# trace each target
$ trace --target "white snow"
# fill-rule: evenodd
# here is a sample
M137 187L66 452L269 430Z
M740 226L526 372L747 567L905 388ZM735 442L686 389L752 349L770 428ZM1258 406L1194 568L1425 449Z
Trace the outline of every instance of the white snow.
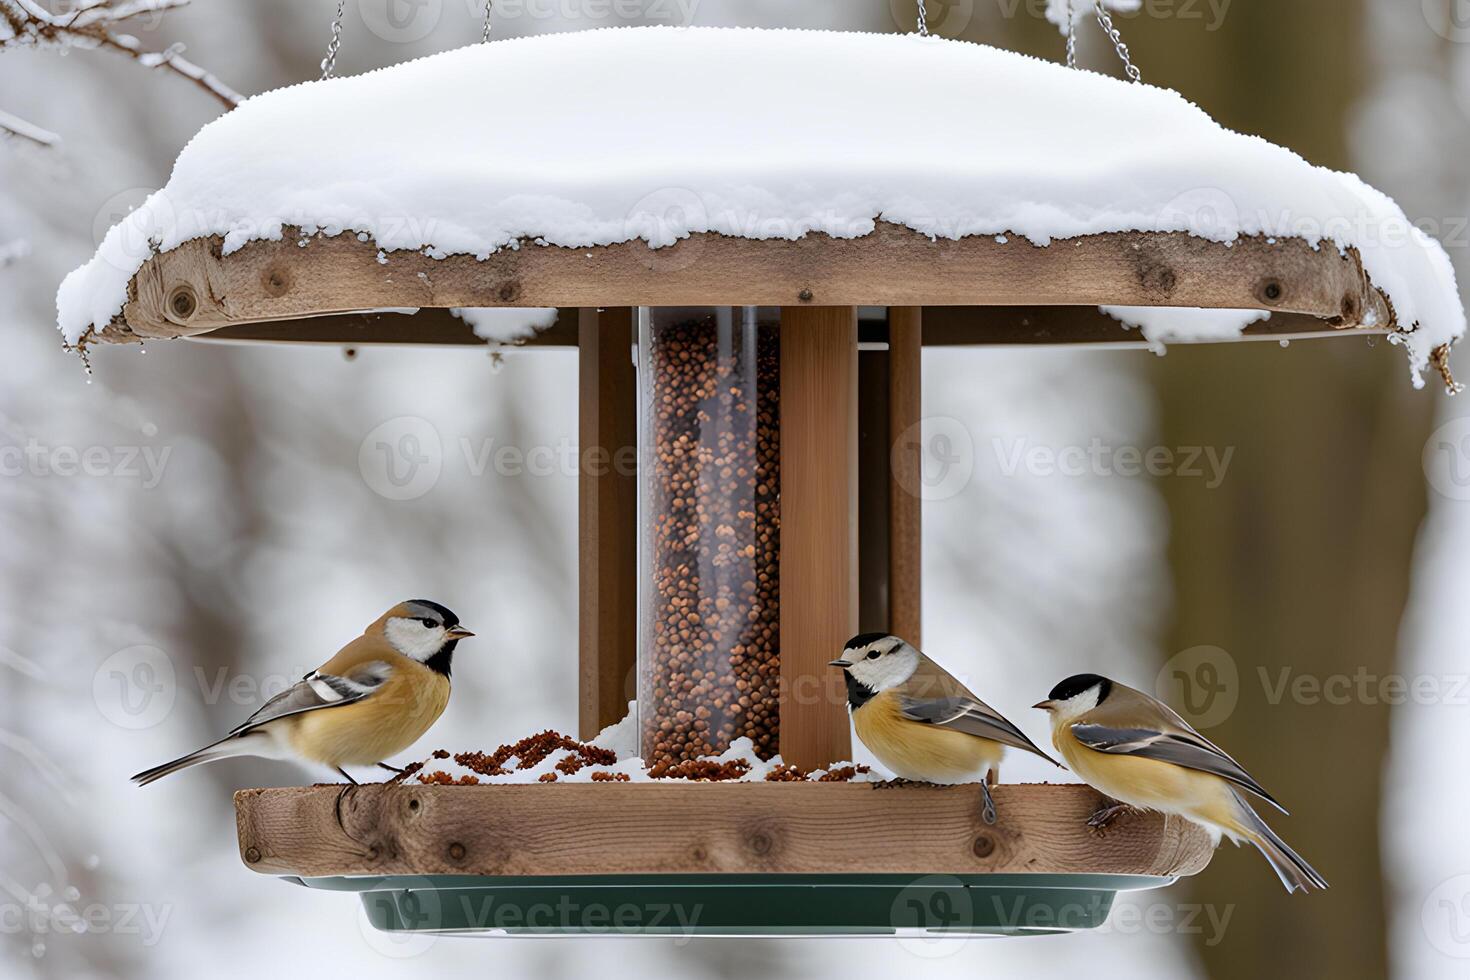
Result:
M1201 343L1237 339L1245 327L1271 318L1271 312L1263 310L1104 306L1099 309L1130 328L1139 329L1145 339L1154 345L1173 343Z
M1257 234L1359 250L1368 272L1397 308L1417 382L1432 349L1464 334L1465 318L1449 259L1395 204L1354 176L1312 166L1287 149L1224 129L1180 95L969 42L904 35L808 31L650 27L565 33L475 45L354 77L302 84L253 98L201 130L180 155L168 184L107 235L93 260L66 278L58 295L59 325L70 342L121 310L130 279L150 254L201 236L222 235L228 252L296 226L311 232L368 234L390 263L395 249L484 256L504 247L593 246L640 239L657 248L702 230L749 238L867 235L880 217L938 238L1012 235L1044 247L1055 239L1124 230L1185 231L1220 242Z
M570 775L556 771L556 764L570 753L563 750L556 750L535 766L524 770L516 769L517 760L513 757L504 764L510 771L502 775L486 776L458 763L453 759L427 759L423 768L414 778L440 772L456 780L471 775L482 784L513 784L536 783L545 773L556 773L558 782L592 782L592 773L626 773L629 782L657 782L671 784L687 782L676 778L655 780L650 777L643 761L638 755L638 735L636 702L630 702L628 712L623 719L601 731L589 744L613 751L619 760L613 765L588 765ZM746 736L734 741L724 753L708 758L721 763L743 759L750 769L741 779L723 780L727 782L762 782L766 775L783 764L779 755L769 760L760 760L756 754L753 742ZM872 773L858 773L852 778L854 782L881 781L882 776ZM854 764L840 761L830 768L837 769ZM828 770L816 770L810 777L814 779Z
M453 308L451 313L468 324L477 337L492 344L509 345L525 341L555 324L557 317L557 308Z

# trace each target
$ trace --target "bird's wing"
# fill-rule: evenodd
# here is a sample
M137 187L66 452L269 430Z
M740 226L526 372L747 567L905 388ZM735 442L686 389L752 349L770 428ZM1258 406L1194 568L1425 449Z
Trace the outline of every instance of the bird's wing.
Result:
M954 696L938 698L923 698L899 695L899 708L902 715L912 721L951 729L1028 751L1059 765L1037 746L1020 730L996 711L977 699L965 696Z
M393 672L392 666L384 661L369 661L358 665L340 675L315 671L309 674L290 688L272 698L243 723L231 731L230 735L239 735L278 719L311 711L342 706L360 701L380 689Z
M1148 728L1114 727L1099 724L1077 723L1070 727L1071 734L1085 747L1107 754L1135 756L1173 764L1186 768L1219 776L1249 791L1283 812L1288 812L1231 757L1186 725L1184 731L1166 732Z

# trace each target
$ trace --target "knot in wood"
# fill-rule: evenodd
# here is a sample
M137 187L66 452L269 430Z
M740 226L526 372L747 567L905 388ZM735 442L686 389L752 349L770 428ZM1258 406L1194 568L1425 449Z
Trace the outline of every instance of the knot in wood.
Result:
M186 323L193 318L198 309L198 298L193 286L186 284L180 284L170 292L166 301L166 314L169 319L180 324Z

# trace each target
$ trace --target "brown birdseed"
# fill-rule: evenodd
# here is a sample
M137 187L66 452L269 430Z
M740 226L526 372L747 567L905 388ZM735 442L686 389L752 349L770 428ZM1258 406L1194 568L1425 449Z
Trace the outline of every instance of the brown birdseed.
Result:
M645 509L642 548L648 557L652 588L650 606L643 619L639 681L642 755L655 769L720 753L739 737L750 737L761 759L779 753L779 331L773 324L757 327L752 398L740 369L750 350L742 350L740 330L722 340L713 317L652 328L645 361L643 442L652 460L642 474Z

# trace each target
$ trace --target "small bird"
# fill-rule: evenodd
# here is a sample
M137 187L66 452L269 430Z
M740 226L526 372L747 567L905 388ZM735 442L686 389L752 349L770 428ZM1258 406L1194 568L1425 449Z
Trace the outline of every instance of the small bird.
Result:
M858 738L884 765L903 781L945 784L979 781L984 799L983 819L990 824L997 822L996 810L985 779L997 770L1006 745L1029 751L1056 764L1015 726L971 693L966 687L927 656L897 636L869 632L848 640L841 658L829 664L844 669L852 721Z
M1328 888L1326 880L1280 839L1248 803L1242 789L1285 813L1285 809L1231 757L1208 740L1165 704L1144 693L1095 674L1079 674L1063 680L1037 706L1051 715L1054 745L1078 776L1117 803L1096 812L1088 824L1099 831L1131 808L1181 816L1208 829L1217 844L1222 833L1238 845L1243 839L1254 845L1269 862L1289 892Z
M237 756L303 760L324 764L356 784L343 765L373 765L399 773L383 761L409 747L428 730L443 712L449 700L451 663L458 641L476 635L460 626L458 617L445 606L426 600L411 600L394 606L323 665L268 702L225 737L191 754L130 777L141 786L191 766Z

